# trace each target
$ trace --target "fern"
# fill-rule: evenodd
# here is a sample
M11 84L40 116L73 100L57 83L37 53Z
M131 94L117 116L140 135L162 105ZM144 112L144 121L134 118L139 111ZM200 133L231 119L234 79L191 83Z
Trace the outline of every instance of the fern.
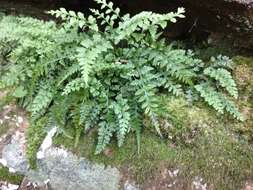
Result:
M130 118L129 107L126 99L123 99L120 95L118 98L117 96L117 101L112 105L115 114L117 118L118 127L117 128L117 133L118 145L119 147L122 146L126 135L130 130L131 129L130 124Z
M175 12L164 14L159 14L147 11L142 12L131 17L129 14L121 15L120 9L111 2L104 0L93 0L100 5L100 9L91 9L91 15L85 18L84 13L69 11L63 8L48 13L62 19L62 23L57 25L53 22L45 22L30 18L4 17L0 22L0 51L3 52L4 60L1 64L0 88L10 89L10 95L16 96L18 100L32 115L34 126L44 117L49 117L50 123L59 125L64 132L64 126L75 126L75 145L77 145L80 136L89 132L93 127L98 133L96 153L100 153L111 142L112 138L116 138L118 146L122 146L128 133L132 131L136 133L138 149L140 151L141 132L144 126L143 117L162 137L160 118L170 118L174 117L162 103L160 95L166 95L190 97L192 101L196 101L200 95L204 100L220 114L228 113L238 120L244 119L231 99L238 97L238 92L231 74L232 62L228 57L220 56L211 58L210 62L204 62L196 57L192 51L178 48L171 44L167 44L166 40L162 38L162 33L169 23L184 17L184 9L180 8Z
M45 85L41 86L39 91L37 95L36 95L29 108L29 110L32 114L32 118L33 117L39 114L44 113L53 99L54 93L52 90L53 89L49 86L47 85L43 86Z
M115 131L114 125L111 125L111 126L106 122L104 121L99 124L98 139L97 147L96 148L96 152L94 153L98 154L101 153L110 142L111 139L114 131Z
M112 48L111 44L108 41L104 40L103 39L100 35L93 35L92 39L88 39L84 41L81 43L82 47L78 48L77 51L78 52L77 57L81 70L82 77L85 83L88 84L89 76L89 75L93 68L92 68L97 59L100 55L102 53L107 51L107 50Z
M80 66L77 64L73 64L73 65L69 67L65 70L64 69L63 74L59 75L62 77L59 79L58 86L60 85L71 76L76 73L80 70Z
M201 97L203 97L207 103L220 113L222 113L223 114L225 110L235 117L237 119L243 121L243 117L233 103L229 100L222 94L216 91L215 88L212 87L207 84L199 84L201 85L196 85L195 87L198 92L200 92Z
M234 97L234 98L238 98L238 91L235 82L232 77L230 72L222 68L216 69L212 68L208 68L204 70L204 74L208 75L218 81L220 85L226 89L230 95Z
M83 78L77 78L73 80L66 85L62 93L62 95L66 95L70 94L70 93L75 91L79 91L80 89L85 87L85 82Z

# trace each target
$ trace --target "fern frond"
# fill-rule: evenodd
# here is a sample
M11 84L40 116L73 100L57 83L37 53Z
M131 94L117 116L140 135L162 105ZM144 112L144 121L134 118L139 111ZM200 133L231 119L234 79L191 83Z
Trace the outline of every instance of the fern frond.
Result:
M228 69L232 69L233 65L233 62L229 57L220 55L216 57L211 57L211 58L212 65L211 66L219 68L220 67L222 67Z
M85 81L84 82L83 78L77 78L73 80L68 83L63 90L62 95L67 95L71 93L72 92L78 91L86 86Z
M130 36L137 31L143 30L141 32L149 30L151 28L157 27L161 27L163 29L166 27L168 22L176 22L176 18L183 18L184 9L180 7L176 13L170 13L162 15L146 11L140 13L136 15L131 18L130 19L128 15L125 15L122 19L124 20L119 23L119 26L116 31L115 42L116 44L120 42L121 40L126 39ZM152 34L153 32L151 29L150 33ZM154 34L151 36L155 36Z
M181 85L169 80L167 80L164 86L164 87L168 89L168 92L172 93L174 96L178 96L183 95L183 92L182 85Z
M80 70L80 66L77 64L73 64L73 65L69 67L65 70L64 70L63 74L58 78L60 78L58 84L58 86L61 84L67 79L71 76L76 73Z
M113 110L116 116L118 124L117 131L118 146L120 147L122 146L126 135L130 130L130 118L129 107L126 99L122 98L122 96L118 96L116 101L113 105Z
M39 91L36 95L33 101L29 107L29 111L31 112L32 116L32 117L43 114L48 107L51 102L53 99L54 95L53 88L47 84L45 85L40 86L40 90Z
M110 142L111 139L113 135L113 133L115 130L115 128L114 127L109 125L107 122L104 121L100 123L99 122L98 139L97 145L96 149L95 154L97 154L101 153Z
M84 41L81 43L82 47L79 47L77 50L77 57L79 64L81 68L82 77L86 84L88 84L90 72L92 72L92 68L94 64L95 65L97 59L100 55L101 54L113 48L110 42L106 40L100 35L99 36L98 34L93 36L93 39L88 39Z
M227 90L229 94L235 98L238 98L238 92L235 81L233 79L231 73L226 70L222 68L216 69L209 67L204 70L204 74L208 75L209 76L219 82L219 84Z
M141 141L141 133L143 125L142 122L142 115L140 113L141 111L139 107L138 106L137 102L131 102L135 105L131 106L132 108L130 125L131 125L135 133L136 137L137 148L137 152L140 153Z
M226 111L230 114L235 118L239 120L243 121L243 118L239 111L233 103L229 100L222 94L216 91L214 88L207 84L198 84L200 85L196 85L195 88L209 105L211 106L220 113L224 115L224 111Z
M85 132L89 131L90 129L96 125L99 120L100 110L99 106L97 105L93 106L90 110L90 113L88 118L87 116L84 124L85 126Z

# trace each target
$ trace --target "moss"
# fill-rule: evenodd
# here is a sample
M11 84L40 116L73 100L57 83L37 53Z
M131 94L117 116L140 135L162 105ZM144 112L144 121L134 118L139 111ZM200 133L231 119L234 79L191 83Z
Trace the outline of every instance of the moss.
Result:
M235 132L239 134L241 138L248 140L251 144L253 141L253 103L252 98L253 100L253 93L252 95L253 89L253 57L249 57L237 56L233 58L233 59L235 63L234 76L239 89L239 98L238 103L240 107L246 121L243 123L236 123L232 128Z
M0 137L5 134L6 134L9 129L9 126L5 123L1 124L0 125Z
M98 155L94 155L96 143L96 134L94 133L87 135L81 139L79 145L76 149L73 147L73 143L71 139L67 139L59 136L55 140L55 144L59 145L64 144L68 148L72 150L77 154L81 156L85 157L92 161L99 163L103 163L107 165L115 166L121 169L128 168L128 170L139 183L143 183L147 179L152 177L160 163L166 163L169 165L174 159L176 155L174 150L168 147L166 141L164 142L158 137L154 135L146 129L142 135L141 144L141 149L139 155L137 152L136 140L134 135L129 135L126 139L124 145L120 148L116 147L116 143L112 143L112 145L102 154Z
M30 164L31 168L36 169L36 159L37 161L36 155L38 151L40 146L46 135L45 128L47 121L48 121L46 117L43 117L34 123L30 126L29 127L26 133L27 145L27 147L26 154Z
M154 135L149 130L145 130L142 135L141 150L140 154L137 154L137 151L134 134L127 137L125 145L119 149L114 142L103 154L95 155L96 134L92 133L81 138L78 148L74 148L72 140L65 137L59 136L54 140L56 145L64 144L68 148L80 156L86 157L90 160L98 163L102 163L106 165L116 166L124 172L127 167L127 175L129 175L136 180L139 184L147 183L146 182L153 179L161 170L161 168L179 167L184 180L190 182L196 176L201 176L209 184L213 184L214 189L227 190L240 189L243 183L248 179L253 179L253 175L251 171L253 171L253 152L250 146L244 141L241 142L227 130L225 126L221 125L215 127L217 128L204 128L199 133L188 145L189 146L180 145L173 148L168 140L162 140L158 137Z
M0 181L8 181L9 183L16 184L21 184L23 177L22 175L15 174L9 173L9 172L8 168L7 168L0 166Z
M196 176L200 176L204 178L206 182L213 185L214 189L225 190L240 189L247 179L253 179L253 175L251 171L253 171L253 154L251 145L240 135L242 134L235 133L235 126L241 129L249 125L249 122L240 123L225 116L217 116L213 110L208 108L203 104L199 104L196 106L192 106L187 103L185 99L181 98L177 99L165 98L165 101L171 111L184 124L181 130L177 133L175 135L180 143L177 144L176 157L179 165L183 171L183 178L189 181ZM239 100L239 105L243 103L249 105L251 101L245 100ZM174 132L169 129L168 133Z
M252 91L253 85L253 58L249 57L248 57L236 56L238 57L234 57L233 60L235 63L234 75L237 83L241 91L244 90L244 92L246 87L246 90L251 90L249 89L250 87Z
M166 138L162 139L157 136L147 127L143 132L141 142L141 153L137 154L136 140L134 134L129 134L123 147L119 148L116 146L116 142L106 149L103 154L98 155L94 155L97 135L95 131L81 137L78 147L74 148L73 139L62 136L58 136L55 140L55 144L59 145L63 144L67 148L79 155L87 158L92 161L118 167L124 172L127 167L127 173L137 181L137 183L142 184L155 178L163 168L180 167L182 177L185 182L191 183L195 176L201 176L210 185L211 183L214 189L227 190L240 189L247 179L253 179L253 152L249 143L243 140L240 135L232 130L238 123L223 116L217 116L213 110L206 107L205 104L200 103L196 106L190 105L185 99L181 98L176 99L168 97L162 97L168 108L177 122L173 122L180 125L170 125L167 131L168 137L173 135L173 138ZM74 136L75 131L70 128L68 130L70 136ZM243 127L246 123L240 123Z
M215 115L215 111L211 108L206 106L205 104L199 103L197 103L199 104L194 106L187 102L185 98L181 97L177 98L173 97L164 97L164 101L163 99L164 104L166 104L171 113L173 113L178 119L178 120L182 121L185 126L191 124L198 122L214 122L222 116Z
M201 130L205 130L207 128L211 128L214 126L216 126L224 120L224 116L217 115L215 111L211 107L207 107L205 103L198 103L198 105L192 105L187 102L185 98L164 97L163 103L168 106L167 107L174 118L169 120L169 124L163 131L166 136L174 143L178 145L180 144L185 146L189 143L199 134Z
M253 67L253 57L238 56L235 56L233 59L233 61L237 64L245 64L250 66Z
M200 136L195 139L191 147L187 148L182 148L178 150L178 159L183 169L186 178L191 178L194 176L200 176L204 178L206 182L214 185L214 189L225 190L229 190L240 189L245 181L249 179L253 179L253 173L252 175L253 167L253 154L252 149L247 143L238 141L233 135L229 134L229 131L225 130L223 125L222 128L215 129L209 130L209 133L204 133Z

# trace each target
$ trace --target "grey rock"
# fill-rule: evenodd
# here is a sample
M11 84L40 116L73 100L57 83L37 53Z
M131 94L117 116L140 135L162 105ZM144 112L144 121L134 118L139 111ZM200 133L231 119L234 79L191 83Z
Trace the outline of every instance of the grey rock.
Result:
M134 184L130 183L127 181L126 181L124 185L124 190L140 190L140 188Z
M104 165L93 163L84 158L79 158L73 154L61 148L52 147L45 151L45 157L37 161L37 170L31 170L29 169L27 160L19 142L17 141L13 141L5 147L3 151L3 159L7 160L7 165L20 173L26 175L28 179L34 183L36 183L40 186L44 186L46 182L54 190L118 190L119 188L120 175L118 170L116 168L106 167Z
M24 173L27 171L28 171L29 166L24 154L24 153L22 150L22 146L19 141L14 140L13 139L11 143L6 145L3 149L2 153L2 157L6 160L7 164L8 167L13 169L18 172L23 174Z

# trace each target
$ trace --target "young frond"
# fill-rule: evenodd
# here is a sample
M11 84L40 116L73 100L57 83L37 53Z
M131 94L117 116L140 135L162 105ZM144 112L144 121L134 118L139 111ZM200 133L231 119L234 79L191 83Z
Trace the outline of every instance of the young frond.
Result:
M128 15L122 18L124 20L119 23L119 26L116 31L115 42L116 44L120 42L120 41L124 39L128 39L133 33L140 31L144 32L145 31L149 31L151 35L152 36L156 36L158 26L159 28L165 29L167 25L168 22L176 22L177 17L178 18L183 18L184 9L183 8L179 8L174 14L173 12L166 14L158 14L151 12L145 11L140 13L136 15L131 18L128 17Z

